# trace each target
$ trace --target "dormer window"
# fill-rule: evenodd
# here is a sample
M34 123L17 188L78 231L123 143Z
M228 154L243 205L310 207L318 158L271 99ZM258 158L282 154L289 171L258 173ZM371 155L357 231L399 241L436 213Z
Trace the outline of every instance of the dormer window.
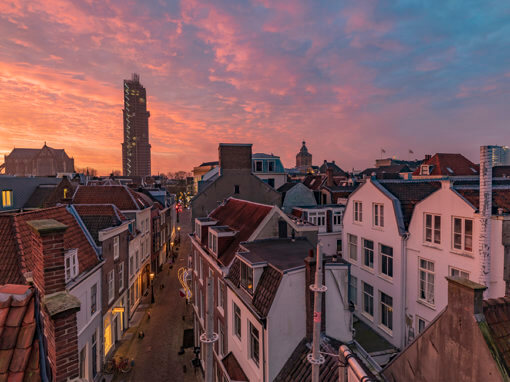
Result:
M268 172L274 172L275 170L275 161L270 160L269 162L268 160Z
M240 283L243 288L251 294L253 294L253 268L241 261L240 274Z
M256 160L254 163L255 172L262 172L263 170L263 162L260 160Z
M201 225L197 222L195 222L195 235L200 241L201 239Z
M66 283L77 277L77 276L79 272L79 265L78 261L77 254L78 249L72 249L68 251L67 251L65 255L65 281Z
M420 170L420 174L423 175L430 175L430 166L428 165L421 165Z
M208 246L211 251L216 254L217 254L217 236L215 235L211 232L209 232L208 241Z
M13 206L13 191L11 190L3 190L2 193L2 207L9 207Z
M63 193L63 198L66 199L69 197L69 190L68 188L64 188Z

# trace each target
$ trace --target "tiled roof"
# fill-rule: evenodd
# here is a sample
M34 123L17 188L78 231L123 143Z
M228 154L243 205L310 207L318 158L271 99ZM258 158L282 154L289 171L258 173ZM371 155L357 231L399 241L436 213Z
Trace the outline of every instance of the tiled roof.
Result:
M504 213L510 213L510 189L493 189L492 194L492 213L497 214L500 207ZM476 189L456 189L456 191L477 209L479 209L480 190Z
M33 290L29 286L8 284L0 287L0 381L41 381L39 360L40 358L40 353L35 316L35 298Z
M495 177L510 177L510 166L506 165L501 165L503 166L494 166L492 169L492 176Z
M0 270L9 267L19 273L15 276L11 275L5 279L0 279L0 283L6 283L14 277L16 277L19 283L24 283L24 279L21 279L23 273L34 269L34 265L32 257L32 231L27 222L33 220L50 219L54 219L68 226L64 234L64 246L65 250L78 248L78 260L80 273L87 271L99 263L96 253L72 214L68 212L65 206L49 208L14 214L10 216L12 218L10 227L6 224L0 225L3 232L0 232L0 237L10 234L14 231L14 235L16 242L16 252L9 252L7 256L0 257ZM19 266L13 267L15 261ZM1 272L0 275L4 276Z
M27 202L25 203L24 208L42 208L45 202L53 193L58 185L39 185L33 192Z
M258 282L255 292L254 292L252 304L260 313L261 317L266 317L271 307L282 278L282 272L269 265L265 267L265 268Z
M324 162L319 168L320 173L324 173L323 174L327 173L327 169L330 168L334 169L333 170L333 175L338 175L347 176L348 174L344 171L337 165L336 165L334 161L333 162L329 162L325 161Z
M510 345L509 347L510 339L510 297L500 297L502 298L484 300L483 305L484 316L489 327L491 335L499 352L504 360L507 371L510 371Z
M217 225L223 225L228 226L233 230L238 232L233 239L229 246L219 256L219 261L224 265L229 265L234 257L235 253L240 242L248 240L251 235L258 227L262 221L269 213L272 209L272 206L260 204L233 198L229 198L226 202L212 211L209 217L218 221Z
M303 181L303 184L307 187L313 190L319 190L321 186L324 182L327 176L323 175L307 175Z
M415 205L437 190L441 188L441 182L437 181L405 182L407 181L397 182L381 182L379 183L399 200L401 205L405 228L407 229L409 225Z
M249 381L246 375L242 369L239 363L232 352L230 352L223 358L222 362L228 374L231 381L242 382L247 382Z
M368 168L363 171L358 175L363 175L370 176L375 173L376 175L383 174L397 174L407 172L411 172L410 168L405 164L395 164L397 165L382 166L374 168Z
M5 175L0 175L0 190L13 190L14 205L13 208L4 208L0 205L0 210L13 209L22 209L29 199L34 191L39 185L44 184L50 185L52 184L56 185L60 183L62 179L51 177L21 177Z
M0 215L0 282L12 284L20 284L25 282L22 272L21 264L18 258L17 251L17 244L13 224L13 217L9 215Z
M81 216L111 216L116 220L121 221L130 220L113 204L74 204L74 207Z
M298 184L299 183L292 182L289 182L285 183L276 190L281 193L286 192L293 188L294 186Z
M461 154L437 153L429 159L423 162L421 165L426 165L433 166L430 171L430 175L457 176L471 176L479 174L479 166L473 163ZM413 172L413 175L420 175L420 167Z
M309 353L311 353L311 344L304 338L298 345L274 380L274 382L310 382L311 380L312 365L306 358ZM338 382L338 358L327 355L325 355L325 362L320 367L320 382ZM340 343L329 343L328 339L321 337L321 341L320 345L321 351L333 354L337 354Z
M73 200L74 204L115 204L121 211L132 210L141 210L150 206L150 204L135 191L126 186L117 185L101 186L85 186L79 185L74 195Z

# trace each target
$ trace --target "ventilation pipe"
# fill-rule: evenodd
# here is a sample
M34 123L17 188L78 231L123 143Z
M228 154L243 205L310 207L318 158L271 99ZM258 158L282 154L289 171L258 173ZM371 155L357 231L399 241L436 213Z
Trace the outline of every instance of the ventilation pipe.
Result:
M480 269L480 283L488 288L490 279L490 245L491 225L492 203L492 173L491 152L488 146L480 146L480 193L479 197L480 229L479 243ZM487 295L487 289L485 293Z

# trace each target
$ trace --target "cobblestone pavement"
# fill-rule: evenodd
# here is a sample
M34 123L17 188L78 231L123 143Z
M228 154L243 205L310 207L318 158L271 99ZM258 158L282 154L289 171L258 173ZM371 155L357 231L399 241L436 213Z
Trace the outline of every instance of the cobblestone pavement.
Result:
M191 348L186 349L184 355L177 355L183 342L183 330L192 328L192 305L186 305L185 299L179 296L180 283L177 278L177 272L180 267L184 266L190 250L190 244L188 234L190 230L190 211L186 210L181 215L180 219L181 233L181 241L177 261L172 270L165 264L164 270L156 276L154 286L155 302L150 309L150 320L146 313L138 327L130 328L127 337L120 346L115 355L127 356L134 361L134 367L130 373L116 375L112 381L143 381L155 382L160 381L179 382L204 381L200 370L194 371L191 361L194 356ZM139 339L137 333L141 330L145 335L143 339ZM164 284L164 288L159 287Z

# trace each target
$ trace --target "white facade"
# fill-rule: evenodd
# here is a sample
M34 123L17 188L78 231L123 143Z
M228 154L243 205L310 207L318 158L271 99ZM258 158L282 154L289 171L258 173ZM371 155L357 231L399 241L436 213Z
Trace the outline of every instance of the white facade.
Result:
M416 336L447 306L447 283L446 276L461 276L466 277L475 282L480 282L481 261L479 253L480 216L470 204L455 191L451 189L449 181L442 181L442 188L429 196L416 205L409 227L407 274L407 308L408 322L412 324L412 332ZM502 242L502 232L503 220L508 218L501 216L492 216L490 241L491 261L490 281L488 291L488 298L497 298L505 295L505 283L503 279L504 249ZM472 222L472 241L467 250L454 248L454 219L468 220ZM434 217L432 227L428 223L432 220L427 215ZM462 245L465 238L461 238Z
M394 208L394 197L369 180L351 194L347 203L343 219L343 259L351 263L351 299L354 303L356 315L380 335L396 347L404 347L405 341L403 306L403 276L404 272L402 259L405 248L405 238L399 225L397 212ZM375 207L383 206L383 214L379 213L376 223ZM392 252L392 256L387 256L388 251ZM381 215L384 221L381 226Z

